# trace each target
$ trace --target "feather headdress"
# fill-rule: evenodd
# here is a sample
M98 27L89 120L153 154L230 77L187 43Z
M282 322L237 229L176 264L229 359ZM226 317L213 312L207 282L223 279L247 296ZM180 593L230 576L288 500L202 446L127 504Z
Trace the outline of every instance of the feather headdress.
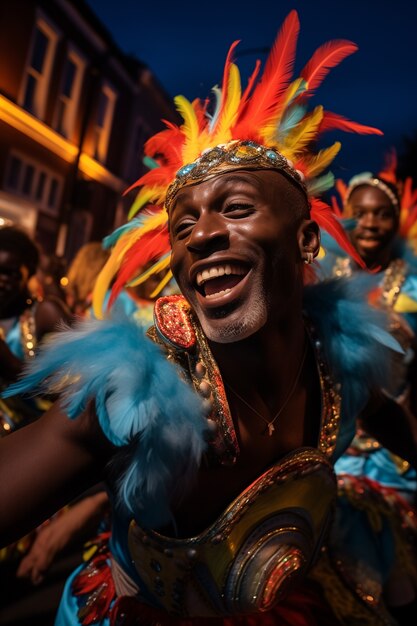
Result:
M330 70L358 48L347 40L335 40L320 46L297 77L292 76L299 26L297 11L291 11L283 23L261 75L259 61L243 92L239 70L233 60L233 54L238 42L233 43L226 59L221 88L214 87L215 107L211 114L208 110L208 101L195 100L190 102L182 96L175 97L175 104L184 121L179 127L167 122L167 128L149 139L145 145L146 164L152 168L127 190L140 189L128 218L141 214L111 237L112 254L97 282L94 297L95 315L100 316L105 293L117 274L124 277L116 280L110 304L123 284L133 285L145 279L140 274L141 268L156 259L154 271L168 270L170 249L167 233L167 213L179 188L188 184L195 184L222 171L233 169L277 169L299 186L309 197L312 219L316 219L360 263L359 259L330 208L315 197L333 185L334 179L330 173L323 174L340 149L339 142L314 154L311 147L325 131L337 129L350 132L382 134L380 130L351 121L317 106L312 110L307 109L310 99Z
M342 203L341 207L336 198L332 197L333 207L339 218L351 218L349 199L353 191L359 186L366 185L376 187L386 194L399 216L399 236L409 242L413 248L417 249L417 189L413 187L413 181L410 176L403 180L399 179L397 173L397 157L395 149L391 149L386 155L384 167L376 174L369 172L363 172L356 175L346 184L341 180L336 180L336 188Z

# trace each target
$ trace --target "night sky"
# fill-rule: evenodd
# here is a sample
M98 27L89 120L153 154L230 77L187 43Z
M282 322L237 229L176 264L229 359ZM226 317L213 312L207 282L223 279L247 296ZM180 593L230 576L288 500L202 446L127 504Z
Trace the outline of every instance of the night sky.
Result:
M390 147L396 147L400 155L404 150L404 138L417 135L417 3L411 0L291 0L253 0L215 0L209 3L186 0L177 3L172 0L150 0L143 2L136 0L87 0L119 46L148 65L170 96L180 93L191 99L208 95L212 86L220 82L225 58L229 46L236 38L241 40L236 59L245 80L254 66L256 58L265 59L265 52L271 45L284 18L292 8L298 9L301 25L297 56L296 69L300 70L317 47L329 39L350 39L359 45L359 50L331 72L312 101L356 121L379 127L384 133L384 137L371 137L334 133L325 135L327 145L341 136L342 149L331 169L335 175L347 179L359 171L380 169L383 164L384 154Z

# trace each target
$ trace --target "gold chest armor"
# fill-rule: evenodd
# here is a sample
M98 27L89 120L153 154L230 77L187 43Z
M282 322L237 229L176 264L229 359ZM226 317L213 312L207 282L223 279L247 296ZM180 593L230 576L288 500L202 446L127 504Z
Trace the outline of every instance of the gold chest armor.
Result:
M320 346L309 328L310 337L316 350L322 394L322 416L318 448L302 448L291 453L267 470L236 498L215 522L198 536L185 539L169 538L154 531L142 530L134 520L129 527L129 551L139 575L157 604L171 614L186 617L247 614L268 610L279 601L312 564L321 545L336 493L336 480L329 458L334 451L339 423L340 398L326 371L324 363L318 353ZM182 296L170 296L159 300L156 309L157 335L154 329L149 334L154 340L168 344L168 358L180 362L196 388L211 405L210 419L216 422L219 434L212 445L212 452L220 463L229 465L234 463L239 450L220 374L202 333Z

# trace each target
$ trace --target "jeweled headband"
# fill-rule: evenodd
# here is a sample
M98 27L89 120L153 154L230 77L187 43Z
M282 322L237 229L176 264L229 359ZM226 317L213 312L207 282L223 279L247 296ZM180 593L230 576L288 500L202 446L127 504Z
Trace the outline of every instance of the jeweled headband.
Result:
M165 206L168 213L178 191L184 186L193 185L225 172L240 169L254 170L259 169L276 169L291 179L307 195L307 190L302 172L295 170L291 162L273 148L267 148L251 141L239 141L235 140L226 144L217 146L207 151L193 163L185 165L178 171L174 180L168 188L166 195Z
M126 191L136 188L140 189L128 217L130 221L105 240L106 247L114 248L97 281L93 299L95 316L100 317L106 293L113 282L109 306L123 287L136 285L147 279L150 274L166 270L166 275L155 293L163 287L170 278L170 244L167 226L169 209L178 190L184 185L197 184L207 178L232 169L278 169L307 193L310 203L311 217L332 234L345 249L360 263L360 259L329 206L317 198L334 184L333 174L325 171L340 150L341 144L337 142L314 153L312 149L325 131L336 130L369 134L382 134L378 129L353 122L318 105L313 108L309 106L312 97L330 70L357 49L357 45L345 40L333 40L319 47L296 78L293 73L299 24L297 12L292 10L285 20L272 47L261 74L258 60L246 86L242 89L240 73L232 58L238 42L233 42L226 59L221 87L213 88L213 102L199 100L189 101L182 96L175 97L175 104L184 122L180 127L166 121L166 129L151 137L145 144L145 164L151 169ZM155 259L154 266L143 274L142 269Z

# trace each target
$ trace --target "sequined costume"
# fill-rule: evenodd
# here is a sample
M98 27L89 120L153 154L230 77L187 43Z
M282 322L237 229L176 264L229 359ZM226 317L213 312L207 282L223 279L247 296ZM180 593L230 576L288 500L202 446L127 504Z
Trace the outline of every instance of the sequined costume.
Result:
M117 480L108 479L113 508L112 535L100 538L88 560L70 579L57 618L57 626L80 624L157 626L213 624L225 626L282 625L324 626L337 623L380 625L393 623L383 605L380 588L369 594L360 580L351 588L333 562L330 549L320 556L336 497L337 487L332 466L349 445L355 433L355 418L368 402L371 390L381 388L389 372L390 355L399 345L384 328L384 315L369 308L344 280L303 287L306 331L309 337L311 378L322 403L311 418L318 431L316 446L293 449L246 481L241 492L232 490L224 511L216 512L207 527L191 538L176 536L175 512L191 480L206 467L212 477L222 476L238 462L240 450L220 371L192 307L181 294L158 299L155 308L155 326L147 335L131 319L107 317L102 305L111 284L110 306L125 285L136 286L153 273L166 272L158 288L162 290L171 277L169 214L182 191L233 171L271 170L279 173L283 187L292 186L306 214L330 232L361 263L340 224L318 195L332 185L333 175L324 172L341 147L339 141L313 155L310 147L325 130L334 129L368 133L380 132L317 107L309 113L307 103L330 69L357 49L351 42L337 40L320 46L295 80L292 75L299 20L294 10L284 22L261 76L258 65L242 92L239 71L232 59L236 41L227 56L221 89L215 88L217 106L209 113L206 100L190 102L180 95L175 103L185 122L180 126L171 125L147 141L145 151L149 171L134 184L139 190L127 223L110 236L112 251L93 292L96 319L56 338L14 392L40 386L62 394L62 407L70 419L75 419L94 401L96 419L107 439L121 451L114 456ZM297 311L300 328L302 277L307 284L314 254L307 245L290 257L298 276L291 276L300 292ZM397 553L403 544L411 554L411 543L395 531L407 520L413 539L417 523L406 506L402 515L391 519L381 513ZM338 603L332 603L332 581L338 581L349 607L342 623ZM266 217L276 212L273 201ZM376 543L386 538L375 533Z
M367 589L367 580L356 580L356 591L351 589L331 558L331 544L304 583L302 579L317 559L330 520L336 493L336 485L332 465L349 443L354 433L356 413L366 400L368 391L362 380L360 394L356 385L375 356L381 360L386 349L375 337L393 348L396 344L377 326L378 320L365 322L366 307L360 301L349 300L343 280L308 288L306 292L306 325L316 357L322 402L320 434L317 447L296 450L265 470L204 532L190 539L178 539L157 532L166 511L162 499L154 503L152 514L141 496L142 512L132 512L124 505L115 505L111 539L101 537L86 562L69 581L56 624L123 624L125 610L132 624L187 624L217 618L219 624L326 624L338 610L338 605L332 607L331 590L335 578L340 587L347 586L343 598L351 613L367 616L368 624L391 624L381 601L381 590L373 578L373 596ZM147 333L162 349L169 362L175 363L210 407L209 418L217 424L216 434L205 455L206 463L232 465L240 453L220 373L201 330L182 295L158 299L155 314L156 326ZM112 331L122 343L127 331L132 352L138 349L132 339L150 344L135 324L125 320L113 323L114 329L93 327L90 336L59 336L60 345L49 349L51 361L40 358L42 370L36 369L27 386L47 377L51 385L56 386L63 373L82 372L66 399L70 406L73 399L83 403L96 384L106 394L108 371L118 371L120 358L129 358L121 344L120 353L102 344L104 340L113 346ZM391 548L397 550L405 545L397 530L400 524L408 523L410 536L416 533L416 521L406 506L401 517L390 519L383 507L383 499L369 487L370 493L379 506L384 531L376 540L382 545L389 535ZM109 357L105 372L93 372L93 356L81 367L75 356L68 371L68 357L61 349L69 339L68 354L78 354L78 341L89 353L88 346L100 344ZM348 377L345 367L343 347L339 351L333 338L338 331L341 348L348 336L351 344L367 345ZM102 416L103 429L114 442L122 433L113 418L119 411L119 405L109 402L110 413ZM129 398L134 392L127 383L122 406L131 405ZM125 414L123 427L132 430L133 414ZM327 605L316 592L318 587L328 591ZM191 426L195 436L199 436L201 425L198 420ZM175 430L180 426L173 424L169 440L175 441ZM51 380L47 373L57 369L56 380ZM342 383L330 376L329 371L336 372ZM326 331L332 334L333 342L326 342ZM351 401L344 406L343 397L348 393ZM340 313L342 300L347 314ZM340 623L357 624L352 620ZM377 380L367 380L373 386Z

